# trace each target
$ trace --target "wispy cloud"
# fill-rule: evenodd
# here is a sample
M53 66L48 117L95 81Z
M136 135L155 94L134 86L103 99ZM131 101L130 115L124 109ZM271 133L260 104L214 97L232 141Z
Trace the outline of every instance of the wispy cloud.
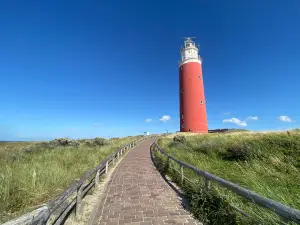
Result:
M101 124L97 122L93 122L95 123L92 123L92 127L99 127Z
M247 117L246 121L249 120L255 120L255 121L259 119L258 116L251 116Z
M294 122L289 116L279 116L278 119L283 122L290 122L288 123Z
M244 121L239 120L241 119L236 118L232 118L230 119L225 119L224 118L223 123L231 123L235 124L239 126L247 126L247 123Z
M160 117L160 121L165 122L169 121L170 119L171 121L171 117L168 115L164 115L164 117L163 115L161 119Z
M152 122L152 119L149 118L144 120L146 121L144 122L148 123Z
M72 128L72 129L70 130L74 132L78 130L76 128Z
M222 115L230 116L231 114L231 112L223 112Z

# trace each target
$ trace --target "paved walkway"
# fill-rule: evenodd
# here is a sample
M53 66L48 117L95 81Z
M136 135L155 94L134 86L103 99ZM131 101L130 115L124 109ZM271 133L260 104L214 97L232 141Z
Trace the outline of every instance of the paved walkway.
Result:
M103 207L99 207L99 211L97 212L99 220L94 225L127 224L201 224L194 219L183 207L181 204L181 199L164 180L154 166L150 154L150 146L153 142L153 139L144 141L138 146L130 151L120 163L114 173L108 184L107 194L104 198Z

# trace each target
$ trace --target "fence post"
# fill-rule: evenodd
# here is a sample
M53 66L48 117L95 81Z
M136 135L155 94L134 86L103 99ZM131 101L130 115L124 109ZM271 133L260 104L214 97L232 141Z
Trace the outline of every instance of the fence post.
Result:
M167 156L166 165L163 172L166 173L167 173L167 172L170 168L170 160L169 156Z
M205 177L205 187L208 189L210 189L210 180Z
M76 204L76 217L78 220L81 214L82 208L82 191L84 184L83 186L84 181L77 189Z
M99 184L99 180L100 170L101 169L97 170L95 178L95 186L98 186Z
M113 166L115 163L115 154L113 157Z
M119 160L120 154L120 152L117 153L117 157Z
M181 174L181 184L183 184L184 180L183 166L181 165L180 164Z
M108 160L106 163L105 173L107 174L108 172Z

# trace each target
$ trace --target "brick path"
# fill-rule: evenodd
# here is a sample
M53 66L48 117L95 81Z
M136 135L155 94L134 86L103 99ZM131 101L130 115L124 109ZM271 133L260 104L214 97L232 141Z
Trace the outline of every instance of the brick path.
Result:
M100 207L97 213L99 218L95 225L124 224L201 224L194 219L183 207L181 204L182 200L163 179L154 166L150 154L150 146L153 142L153 139L144 141L138 146L130 151L120 163L117 168L108 184L107 194L103 201L103 207Z

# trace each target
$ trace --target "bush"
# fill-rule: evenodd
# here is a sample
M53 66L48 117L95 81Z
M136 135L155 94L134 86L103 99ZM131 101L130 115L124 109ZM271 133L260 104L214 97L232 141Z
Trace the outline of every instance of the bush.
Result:
M65 146L69 145L71 141L67 138L59 138L55 139L49 142L55 146Z
M98 137L94 139L94 141L95 145L102 146L107 144L107 143L106 139Z
M221 224L232 225L239 224L237 220L237 216L236 214L226 200L221 197L212 189L207 189L201 184L197 184L194 186L184 185L183 189L188 201L190 205L191 210L195 217L200 220L204 224Z
M227 149L225 153L223 153L223 159L227 160L246 161L250 159L251 157L250 150L250 146L247 145L243 143L239 144L238 143L234 144L228 148Z
M93 140L84 140L83 143L84 145L92 147L97 145L95 143Z
M120 139L117 137L113 138L111 138L110 141L118 141Z
M30 153L35 151L36 149L34 146L34 145L30 146L27 146L23 148L22 147L22 151L24 151L26 153Z
M176 142L182 143L186 143L186 139L185 136L177 135L175 137L174 135L173 141Z
M77 140L70 140L72 141L68 144L71 146L76 148L80 146L81 143Z

